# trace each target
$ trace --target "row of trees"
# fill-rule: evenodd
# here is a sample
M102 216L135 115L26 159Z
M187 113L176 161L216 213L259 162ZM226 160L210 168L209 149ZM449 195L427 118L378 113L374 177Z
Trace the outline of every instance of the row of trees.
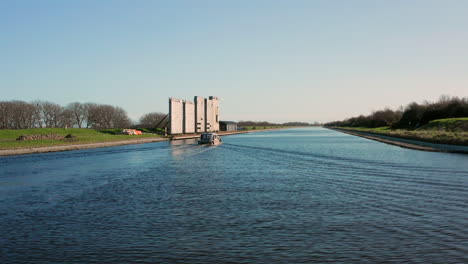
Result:
M163 121L167 115L163 113L156 112L148 113L142 116L137 124L132 123L125 110L121 107L103 104L74 102L64 106L54 103L46 101L35 101L31 102L17 101L0 101L0 129L18 129L41 128L88 128L101 129L124 128L142 128L153 129L159 126L164 125L168 122ZM301 122L273 123L265 121L240 121L237 126L256 126L260 127L271 126L307 126L312 124Z
M463 98L451 97L443 94L437 102L432 103L427 101L421 104L413 102L404 107L394 110L387 108L383 110L376 111L367 116L362 115L346 119L342 121L337 121L324 124L327 126L352 127L365 127L372 128L386 126L396 129L415 129L427 124L428 123L433 120L447 118L468 117L468 97Z
M144 115L140 118L139 123L136 127L140 128L144 128L151 129L159 127L166 125L168 120L162 121L166 118L167 114L162 113L158 112L153 112Z
M307 126L311 125L311 124L304 122L297 122L277 123L272 123L265 121L239 121L238 123L238 127L253 126L263 127L268 126ZM314 125L317 125L319 123L314 123Z
M35 101L31 102L17 101L0 101L0 129L18 129L41 128L93 128L97 129L120 128L125 128L135 126L146 128L153 128L166 115L161 113L150 113L143 116L140 120L140 124L134 125L123 108L115 106L103 104L74 102L69 104L64 107L54 103L46 101Z

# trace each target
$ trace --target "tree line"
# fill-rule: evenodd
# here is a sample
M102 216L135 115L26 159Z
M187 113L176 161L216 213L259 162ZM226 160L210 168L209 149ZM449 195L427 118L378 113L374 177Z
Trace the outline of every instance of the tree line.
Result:
M128 116L126 111L121 107L104 104L74 102L64 106L54 103L46 101L39 101L27 102L15 100L13 101L0 101L0 129L18 129L41 128L82 128L105 129L134 127L149 128L153 128L164 118L165 114L159 113L149 113L142 116L138 124L133 124Z
M307 126L311 125L311 124L304 122L295 122L277 123L273 123L265 121L240 121L237 123L238 127L253 126L259 127L274 126Z
M394 129L416 129L427 124L432 120L448 118L468 117L468 97L462 98L443 95L435 102L430 102L426 101L420 104L413 102L404 107L394 110L387 108L372 113L366 116L362 115L350 118L340 121L336 121L325 124L326 126L349 127L362 127L373 128L377 127L388 126Z

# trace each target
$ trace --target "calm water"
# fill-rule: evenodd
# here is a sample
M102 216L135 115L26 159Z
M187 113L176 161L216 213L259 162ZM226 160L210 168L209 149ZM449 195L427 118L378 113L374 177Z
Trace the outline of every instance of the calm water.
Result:
M88 150L0 158L0 263L295 263L348 262L363 263L401 262L422 263L468 263L468 155L424 152L400 148L320 128L303 128L223 137L224 145L213 147L199 147L192 141L165 142Z

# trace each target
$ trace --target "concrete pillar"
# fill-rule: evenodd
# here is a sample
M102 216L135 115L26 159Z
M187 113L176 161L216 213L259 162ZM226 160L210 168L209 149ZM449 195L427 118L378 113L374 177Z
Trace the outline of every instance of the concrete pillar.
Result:
M169 98L169 134L173 135L174 134L182 134L183 132L183 100L179 99L171 98Z
M186 134L191 133L195 133L195 106L194 102L190 101L184 101L184 114L183 112L184 120L184 124L183 133Z
M199 96L195 96L194 98L195 110L195 123L196 133L201 133L206 131L206 126L205 119L206 121L205 114L205 98Z

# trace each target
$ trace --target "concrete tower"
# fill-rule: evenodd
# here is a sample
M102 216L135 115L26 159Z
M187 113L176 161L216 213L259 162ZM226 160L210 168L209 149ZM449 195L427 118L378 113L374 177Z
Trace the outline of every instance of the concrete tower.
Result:
M196 133L200 133L205 132L206 127L205 120L206 120L205 115L205 98L199 96L195 96L194 98L195 108L195 125Z

